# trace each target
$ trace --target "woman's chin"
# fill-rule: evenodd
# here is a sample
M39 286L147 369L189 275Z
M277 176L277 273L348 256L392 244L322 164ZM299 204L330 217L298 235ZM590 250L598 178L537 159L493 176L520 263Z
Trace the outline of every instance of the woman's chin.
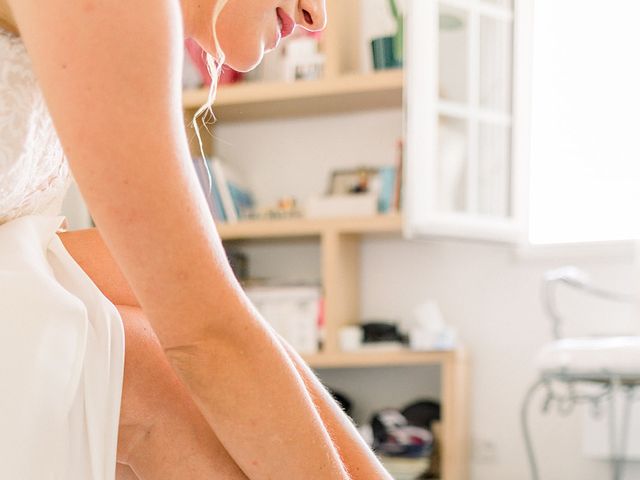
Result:
M243 73L249 72L257 67L263 59L264 53L261 51L260 53L255 55L249 56L245 56L241 58L236 58L232 56L225 58L225 64L237 71Z

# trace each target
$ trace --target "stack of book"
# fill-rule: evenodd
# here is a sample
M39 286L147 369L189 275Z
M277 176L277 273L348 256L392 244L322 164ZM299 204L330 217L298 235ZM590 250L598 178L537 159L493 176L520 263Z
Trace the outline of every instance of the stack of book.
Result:
M205 159L211 177L209 182L208 173L204 168L204 163L201 158L194 159L194 164L208 201L211 212L216 222L236 222L242 219L250 217L254 210L255 204L253 195L240 173L218 158L214 157Z

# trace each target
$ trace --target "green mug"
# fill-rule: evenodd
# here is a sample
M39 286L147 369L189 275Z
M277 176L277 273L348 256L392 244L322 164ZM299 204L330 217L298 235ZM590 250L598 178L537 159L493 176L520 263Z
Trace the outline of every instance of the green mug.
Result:
M396 36L386 36L372 39L371 44L373 59L374 69L378 70L403 67L402 58L397 58L396 53L398 50L396 46Z

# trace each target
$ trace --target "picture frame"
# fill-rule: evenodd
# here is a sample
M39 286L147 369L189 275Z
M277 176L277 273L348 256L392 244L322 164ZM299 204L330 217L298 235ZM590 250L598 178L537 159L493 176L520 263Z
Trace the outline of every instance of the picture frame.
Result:
M358 168L352 169L335 170L331 172L329 184L327 191L327 195L343 195L365 193L375 191L375 184L379 174L379 169L374 167L362 167Z

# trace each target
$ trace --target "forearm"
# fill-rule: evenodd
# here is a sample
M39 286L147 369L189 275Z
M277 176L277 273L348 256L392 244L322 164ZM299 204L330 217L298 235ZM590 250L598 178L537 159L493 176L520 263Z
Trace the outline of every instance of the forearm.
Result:
M201 343L168 349L166 353L191 390L215 431L234 459L252 479L270 478L339 479L346 478L333 445L287 353L265 327L263 323L247 317L247 309L216 308L213 304L205 306L204 300L198 314L227 316L230 325L243 325L238 329L230 328L228 336L207 340L203 338ZM98 231L93 229L59 234L69 252L105 295L114 303L138 305L130 286L111 256ZM278 367L267 371L263 365ZM299 418L292 419L294 411Z
M389 473L383 467L376 456L363 440L350 419L343 411L315 374L295 350L280 336L281 342L295 366L305 385L315 405L324 424L327 429L352 480L393 480Z
M197 344L169 349L167 354L175 368L188 386L208 421L235 461L252 480L273 479L341 480L349 477L301 379L285 350L268 328L248 319L232 334L224 338L209 338ZM240 318L233 318L233 322L240 325Z

